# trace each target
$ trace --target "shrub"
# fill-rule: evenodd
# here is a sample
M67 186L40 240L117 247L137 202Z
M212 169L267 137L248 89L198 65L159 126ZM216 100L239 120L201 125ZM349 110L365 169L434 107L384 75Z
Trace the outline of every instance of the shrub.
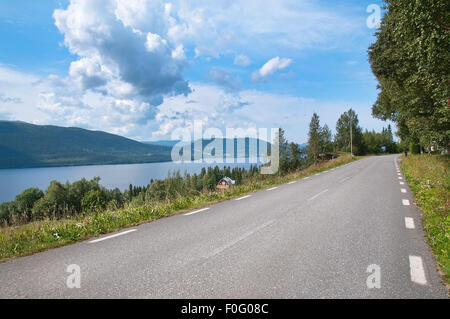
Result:
M84 196L81 202L81 204L83 211L103 210L106 208L107 204L107 200L106 195L103 191L99 190L91 190Z

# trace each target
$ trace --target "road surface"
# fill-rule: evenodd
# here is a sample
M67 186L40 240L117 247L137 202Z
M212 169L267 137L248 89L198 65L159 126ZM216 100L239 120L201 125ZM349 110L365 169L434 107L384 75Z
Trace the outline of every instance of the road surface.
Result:
M434 259L424 239L419 212L413 203L413 197L402 174L397 172L395 155L368 158L316 175L211 206L207 208L163 219L90 240L6 262L0 264L0 298L431 298L447 298L447 292L440 279ZM78 265L80 272L79 288L68 288L68 265ZM69 279L69 286L78 285L73 276Z

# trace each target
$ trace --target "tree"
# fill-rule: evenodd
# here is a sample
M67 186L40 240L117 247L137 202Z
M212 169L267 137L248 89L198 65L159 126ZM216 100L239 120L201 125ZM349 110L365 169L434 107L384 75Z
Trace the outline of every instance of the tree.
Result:
M30 188L25 190L20 194L15 197L15 202L17 210L21 213L25 213L28 219L32 216L31 215L32 209L35 203L44 196L44 194L40 189L36 188Z
M36 217L40 218L53 216L58 217L62 215L67 210L68 196L68 188L57 181L52 181L46 191L45 196L38 200L33 207L33 213Z
M321 150L321 144L323 136L322 135L322 130L320 126L320 122L319 117L315 112L312 117L309 125L308 142L307 152L309 160L314 163L318 163L318 157Z
M350 152L351 150L350 129L350 125L352 125L352 136L353 154L359 155L364 153L364 150L362 142L362 130L359 124L358 115L351 109L342 114L338 120L336 125L336 129L335 142L337 150L341 151Z
M418 144L427 147L434 145L439 146L448 150L450 142L450 109L449 105L450 97L449 75L450 63L449 55L450 49L450 2L446 0L419 0L415 1L405 0L385 0L387 11L383 17L380 29L376 34L377 41L369 47L369 60L373 72L378 80L380 92L372 110L374 116L383 120L391 120L397 123L400 138L413 145Z
M328 153L333 151L333 146L332 135L331 131L327 125L326 123L321 130L320 135L320 152L323 153Z
M292 141L289 145L289 152L290 156L289 161L289 171L293 171L302 167L304 156L304 152L303 148L300 148L298 144L293 142Z
M99 184L100 178L96 177L89 181L84 178L68 186L68 205L77 212L81 212L82 208L82 200L85 195L89 192L93 190L99 190L100 188Z
M279 145L279 174L285 174L289 169L289 146L288 142L285 137L285 131L281 128L280 127L278 131Z

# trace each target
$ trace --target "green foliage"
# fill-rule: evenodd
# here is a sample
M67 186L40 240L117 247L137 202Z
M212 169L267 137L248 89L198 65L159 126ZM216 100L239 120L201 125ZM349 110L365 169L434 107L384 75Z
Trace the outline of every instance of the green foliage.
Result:
M315 164L319 161L319 154L321 150L322 140L321 129L319 117L315 112L312 117L309 125L308 142L307 152L309 160Z
M81 203L82 210L86 212L93 211L100 211L105 209L107 205L107 197L105 193L101 190L97 189L98 190L92 190L90 191L82 198Z
M387 11L384 16L379 30L376 34L377 40L369 49L369 59L373 72L378 79L380 92L372 110L374 116L384 120L388 119L396 122L399 129L399 135L402 139L426 147L436 146L449 150L450 140L449 75L450 63L450 39L449 35L450 5L449 0L419 0L415 1L407 0L385 0Z
M362 130L359 124L358 117L354 110L350 109L342 114L338 120L336 124L335 146L338 151L350 152L351 148L350 125L352 129L352 136L353 154L357 155L361 155L365 153L363 143Z
M409 148L410 153L413 154L420 154L420 145L414 143L410 143Z
M19 212L26 213L28 217L31 217L31 212L33 207L35 203L43 197L44 197L44 193L40 190L37 188L30 188L25 190L20 194L16 196L15 201L16 207Z
M285 174L289 169L289 144L285 137L285 131L281 128L280 127L278 132L279 144L279 174Z
M370 154L393 153L398 153L398 145L393 141L393 137L390 125L389 124L388 129L383 128L381 134L374 131L368 131L366 130L363 134L363 146L364 152Z
M334 148L333 143L331 130L329 128L327 124L325 124L322 128L320 132L320 152L323 153L328 153L332 152Z

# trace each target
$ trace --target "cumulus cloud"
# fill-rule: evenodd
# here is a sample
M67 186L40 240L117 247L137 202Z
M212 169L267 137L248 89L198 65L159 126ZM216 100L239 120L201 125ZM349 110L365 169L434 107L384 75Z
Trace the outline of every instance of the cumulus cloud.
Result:
M266 79L274 74L278 71L282 70L288 67L292 64L292 60L287 58L281 58L281 60L278 56L276 57L271 59L262 66L259 70L255 71L252 75L252 81L257 82Z
M170 138L171 131L175 128L183 128L192 129L194 120L202 121L204 127L220 127L244 125L248 124L233 115L236 111L248 105L248 102L238 94L217 86L193 83L193 92L189 94L187 99L182 96L176 96L166 99L161 105L157 107L158 110L155 118L158 129L152 133L152 138Z
M171 24L171 19L166 13L166 7L163 2L138 0L130 1L112 1L108 0L90 1L72 0L66 10L59 9L54 11L55 24L64 36L64 43L70 51L80 57L77 61L72 62L69 74L82 90L93 89L105 92L110 96L116 96L117 87L121 93L125 87L127 91L135 93L144 101L152 104L156 101L161 101L162 96L167 95L188 94L190 90L188 82L183 79L182 73L186 65L183 58L184 54L182 46L176 46L167 39L167 32Z
M236 55L234 59L234 64L240 66L245 67L249 66L252 62L250 59L250 58L243 54L238 54L240 55Z

